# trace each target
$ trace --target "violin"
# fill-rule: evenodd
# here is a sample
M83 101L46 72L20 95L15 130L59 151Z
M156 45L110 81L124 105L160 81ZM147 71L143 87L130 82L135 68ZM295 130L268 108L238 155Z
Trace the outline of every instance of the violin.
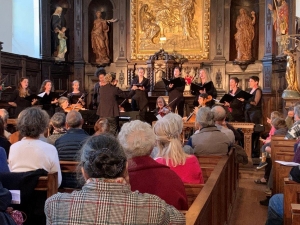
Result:
M206 103L212 100L213 99L211 95L208 95L208 97L203 99L202 103L200 104L199 105L199 106L194 109L192 113L187 117L186 122L195 122L196 120L196 109L202 108L200 107L206 107Z
M162 117L163 117L170 112L171 112L171 108L167 106L164 106L163 108L158 111L158 114Z

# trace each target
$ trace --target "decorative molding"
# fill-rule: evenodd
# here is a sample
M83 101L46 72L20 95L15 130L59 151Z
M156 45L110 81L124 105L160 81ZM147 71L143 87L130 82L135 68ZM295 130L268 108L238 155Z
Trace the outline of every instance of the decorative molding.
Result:
M223 27L222 18L222 14L219 10L218 14L217 21L218 32L220 33L221 31L222 25Z

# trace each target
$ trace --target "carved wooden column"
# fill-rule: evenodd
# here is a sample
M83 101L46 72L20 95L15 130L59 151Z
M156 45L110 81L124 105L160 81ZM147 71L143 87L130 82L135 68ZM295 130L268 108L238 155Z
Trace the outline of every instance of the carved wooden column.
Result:
M85 81L84 77L85 73L85 64L83 56L83 4L83 0L76 0L73 2L74 6L74 17L73 15L74 21L74 41L73 45L74 45L73 49L74 59L73 57L74 65L73 72L74 76L74 80L79 80L80 84L81 83L82 87L85 87Z

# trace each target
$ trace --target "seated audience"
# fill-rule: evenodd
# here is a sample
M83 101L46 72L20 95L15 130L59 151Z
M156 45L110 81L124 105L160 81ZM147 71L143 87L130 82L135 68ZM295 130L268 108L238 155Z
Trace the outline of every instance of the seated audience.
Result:
M289 130L293 125L294 121L294 107L292 106L290 107L289 107L286 119L285 118L286 124Z
M83 121L82 117L80 113L74 110L72 110L67 114L66 119L66 124L67 132L62 136L55 141L55 146L58 152L59 159L62 160L72 161L76 161L78 152L80 149L83 143L89 136L82 128Z
M9 117L9 113L4 109L0 109L0 117L3 119L4 123L5 131L4 129L4 134L7 139L9 139L9 138L11 134L11 133L6 130L7 125L7 121Z
M300 105L298 105L294 107L294 121L295 121L293 125L288 131L285 137L285 139L297 139L300 135Z
M66 133L66 129L65 125L66 121L66 115L63 113L55 113L50 120L50 126L52 126L53 130L53 134L47 137L47 142L50 144L54 145L55 141Z
M6 172L10 172L8 166L7 160L7 156L5 151L4 148L0 147L0 173Z
M168 167L157 162L150 157L150 154L155 144L155 135L150 125L139 120L135 120L123 125L118 136L119 141L123 148L128 159L128 169L131 187L132 192L137 190L142 193L147 193L156 195L166 201L166 203L172 205L179 210L186 210L188 206L187 203L187 198L183 183L178 175Z
M11 216L6 212L8 208L11 204L12 198L11 192L8 189L4 188L3 187L1 181L0 183L0 224L3 225L17 225Z
M35 107L30 107L32 108L27 108L20 113L18 118L17 127L20 133L24 137L22 140L11 145L9 157L8 159L10 171L13 172L24 172L31 171L39 169L43 169L49 172L58 172L58 185L62 184L61 183L61 173L59 161L57 151L55 147L43 141L39 140L40 134L43 133L48 126L49 122L49 117L47 113L39 108Z
M48 198L45 204L45 212L47 219L47 224L84 224L88 225L101 224L118 224L185 224L185 219L184 215L171 206L156 196L148 194L142 194L138 192L132 192L130 188L127 168L128 164L123 150L119 143L113 136L106 134L91 137L82 147L80 160L81 170L85 183L81 191L75 191L71 194L65 193L59 193Z
M226 113L225 109L221 106L214 106L211 111L213 112L214 117L215 125L222 133L226 134L230 142L231 147L235 142L235 136L232 130L228 128L225 121L226 117Z
M189 155L184 152L181 142L180 137L182 130L183 126L182 117L178 115L173 113L169 113L161 119L156 122L153 129L156 136L158 151L157 157L155 160L160 163L169 166L181 179L184 183L203 184L204 182L201 169L197 158L193 155Z
M7 158L9 154L9 151L11 144L7 139L5 136L4 131L5 131L4 122L2 118L0 116L0 147L4 148L6 152Z
M106 133L110 131L110 126L109 121L105 118L99 118L95 124L94 127L95 132L93 136L99 135L103 133Z
M214 116L210 108L206 107L201 107L198 111L196 115L196 123L199 127L199 132L192 135L188 142L188 143L194 150L194 155L226 155L228 152L230 144L229 138L216 127L214 121Z

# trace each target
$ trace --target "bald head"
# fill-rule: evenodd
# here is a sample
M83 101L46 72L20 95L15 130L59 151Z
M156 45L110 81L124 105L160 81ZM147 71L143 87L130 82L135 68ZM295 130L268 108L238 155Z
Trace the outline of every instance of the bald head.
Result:
M221 106L217 106L213 107L211 111L213 112L214 116L214 120L216 121L220 121L220 122L225 120L226 116L226 112L224 108Z
M66 117L66 124L67 128L81 128L83 123L83 121L82 117L80 113L74 110L73 110L69 112Z

